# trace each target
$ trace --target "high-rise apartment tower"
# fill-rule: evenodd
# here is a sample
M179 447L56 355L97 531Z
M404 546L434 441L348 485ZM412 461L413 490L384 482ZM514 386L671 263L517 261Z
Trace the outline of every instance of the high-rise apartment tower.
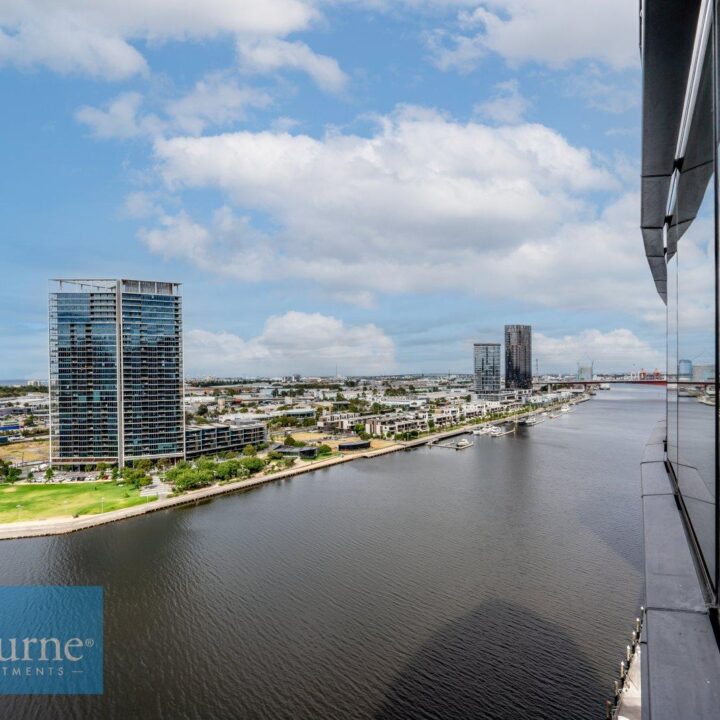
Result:
M505 384L507 389L532 389L532 328L528 325L505 325Z
M50 450L52 463L72 465L105 462L123 465L131 460L184 457L184 444L182 310L179 283L127 280L73 280L52 280L49 298L50 360Z
M479 394L498 393L501 388L501 347L499 343L474 343L474 362L475 382L476 392Z

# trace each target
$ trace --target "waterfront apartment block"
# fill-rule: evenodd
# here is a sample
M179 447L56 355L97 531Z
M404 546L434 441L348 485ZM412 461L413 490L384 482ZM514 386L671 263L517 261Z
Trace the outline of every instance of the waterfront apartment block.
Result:
M476 392L480 395L498 393L501 388L501 347L499 343L474 343L474 363L475 385Z
M49 297L50 401L50 457L53 464L125 463L138 459L183 458L185 450L183 395L182 311L179 283L153 281L73 279L52 281Z
M367 433L377 437L394 437L395 435L414 431L421 432L426 432L429 428L429 414L425 411L419 412L411 412L387 414L368 419L365 423L365 429Z
M505 384L507 389L532 389L532 328L528 325L505 325L504 331L505 345Z
M252 445L256 448L268 441L267 426L263 423L253 423L242 425L232 425L218 423L214 424L187 426L185 435L186 441L186 457L190 459L204 455L213 455L224 452L240 452L248 445Z

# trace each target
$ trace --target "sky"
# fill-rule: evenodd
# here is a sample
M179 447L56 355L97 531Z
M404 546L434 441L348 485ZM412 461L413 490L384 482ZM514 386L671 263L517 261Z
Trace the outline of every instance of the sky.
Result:
M626 0L202 0L4 0L0 5L0 89L5 100L0 118L0 240L3 273L0 288L0 378L47 377L47 279L58 277L122 277L182 282L186 372L190 375L344 374L471 371L473 341L501 341L504 323L531 324L539 372L575 371L578 361L593 360L598 373L664 366L664 308L649 276L639 231L639 66L637 4ZM708 255L702 228L685 240L699 268Z

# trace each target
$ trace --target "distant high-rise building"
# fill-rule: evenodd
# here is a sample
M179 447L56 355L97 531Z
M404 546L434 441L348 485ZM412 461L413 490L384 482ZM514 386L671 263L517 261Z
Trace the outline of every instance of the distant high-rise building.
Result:
M678 362L678 379L686 381L691 380L693 376L693 361L686 359L680 359Z
M532 328L528 325L505 325L505 384L507 389L532 389Z
M501 347L499 343L474 343L474 366L476 391L478 394L497 393L501 390Z
M578 366L577 379L580 381L592 381L594 375L594 371L592 362L589 364L579 364Z
M125 280L55 280L49 297L50 357L50 451L53 464L90 464L100 462L124 464L128 461L146 458L183 457L185 448L183 397L182 314L179 283Z

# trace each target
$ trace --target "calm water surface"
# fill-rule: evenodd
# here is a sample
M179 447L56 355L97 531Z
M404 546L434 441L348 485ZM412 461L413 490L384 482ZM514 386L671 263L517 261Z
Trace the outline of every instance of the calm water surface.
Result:
M425 448L320 471L188 509L174 510L67 536L0 543L0 566L5 584L85 584L105 587L105 695L98 697L15 697L2 699L2 718L303 718L361 719L542 718L577 720L600 718L642 598L642 572L639 463L644 443L665 409L658 389L615 387L572 413L504 438L475 437L475 446L462 452Z

